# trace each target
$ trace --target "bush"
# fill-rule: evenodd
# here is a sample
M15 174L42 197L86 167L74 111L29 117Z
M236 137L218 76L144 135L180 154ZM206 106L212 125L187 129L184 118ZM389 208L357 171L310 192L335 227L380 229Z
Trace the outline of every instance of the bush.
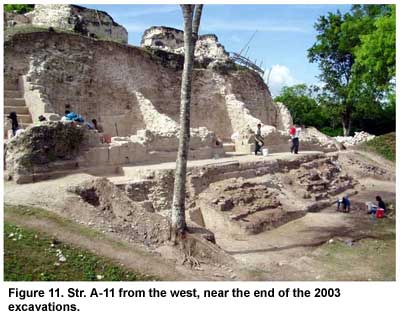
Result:
M323 127L319 129L321 130L320 131L325 134L331 137L340 136L343 134L343 129L339 127L334 129L330 127Z
M23 14L33 10L34 9L34 5L32 4L5 4L4 7L4 11L7 12L15 12L19 14Z

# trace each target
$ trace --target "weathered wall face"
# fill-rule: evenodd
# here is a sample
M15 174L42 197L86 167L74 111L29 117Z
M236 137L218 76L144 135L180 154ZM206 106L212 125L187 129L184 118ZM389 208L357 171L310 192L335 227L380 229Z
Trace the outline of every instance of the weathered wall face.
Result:
M180 54L184 54L184 35L183 31L172 28L160 26L161 27L152 27L144 31L142 38L141 45L143 47L148 46L154 48L156 48L170 52ZM205 59L203 58L209 59L226 60L229 58L229 54L225 50L223 46L219 43L216 35L210 34L199 36L196 44L195 53L195 58Z
M112 42L98 41L76 35L50 32L38 32L27 34L18 34L5 43L4 63L5 69L5 81L13 81L25 74L31 89L38 91L45 102L46 113L54 113L63 114L66 106L88 119L96 118L104 128L105 132L114 136L129 136L144 128L162 132L175 131L179 117L180 84L182 57L161 51L153 52ZM196 68L193 82L192 127L204 126L215 133L220 139L230 139L231 135L242 127L250 123L252 128L258 122L276 126L277 112L267 87L259 76L252 71L228 69L223 72L208 68Z
M19 14L11 12L4 12L4 26L7 27L13 27L17 25L23 25L30 24L31 22L31 18L29 15Z
M287 132L293 124L293 120L289 110L288 109L283 103L279 102L276 103L277 109L277 121L276 119L277 125L277 129L280 130Z
M63 4L37 4L34 11L31 13L32 17L32 24L38 26L58 28L60 29L77 32L89 36L95 36L102 39L109 39L123 43L127 43L128 34L125 28L115 23L111 16L104 12L73 5Z

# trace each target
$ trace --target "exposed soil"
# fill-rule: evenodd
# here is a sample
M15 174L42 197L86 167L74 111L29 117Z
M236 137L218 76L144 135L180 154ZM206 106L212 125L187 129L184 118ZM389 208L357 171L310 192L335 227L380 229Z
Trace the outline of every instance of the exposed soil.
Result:
M352 207L350 213L337 212L335 206L331 206L317 213L309 213L304 217L292 221L278 228L252 236L246 236L231 238L216 235L216 241L230 254L243 264L252 269L252 273L259 279L274 280L367 280L372 277L376 280L394 280L395 248L393 243L388 253L391 257L389 266L394 270L391 275L383 278L373 274L376 269L370 269L364 263L362 255L351 267L333 275L328 270L332 263L318 263L318 257L326 255L326 249L321 248L333 241L352 245L363 239L368 239L381 241L394 240L395 224L393 219L371 220L370 216L366 214L365 201L373 200L378 193L388 202L393 203L395 199L395 187L393 183L373 181L368 179L359 182L366 188L358 194L351 197ZM357 252L358 247L354 244L353 251ZM336 255L340 256L340 252Z
M156 213L150 213L136 204L124 193L103 179L93 180L93 176L82 174L31 184L18 185L11 183L5 184L5 202L45 208L88 228L95 228L113 240L127 243L148 257L139 257L133 251L129 253L107 246L103 239L87 240L81 234L68 231L50 221L33 217L21 219L16 216L10 217L16 223L53 233L62 239L107 256L165 279L178 280L351 280L393 280L395 260L394 217L371 221L365 210L365 201L373 201L378 193L388 203L395 203L394 165L389 162L378 162L379 158L362 153L344 152L338 157L344 172L334 175L351 174L358 184L353 191L358 193L351 196L352 208L350 213L337 212L335 205L329 206L316 213L304 213L278 227L258 230L254 232L214 232L217 245L201 240L202 234L197 239L189 240L179 249L168 243L167 219ZM232 208L251 204L254 199L261 199L262 210L252 207L246 216L250 216L255 212L289 207L276 192L242 179L248 187L241 202L234 198L235 184L226 190L226 197L222 198L215 191L215 205L242 219L240 211ZM319 184L308 181L326 180L327 176L322 176L313 168L303 167L307 183L313 186ZM283 180L279 186L287 195L287 185L297 183L299 189L304 188L301 178L297 180ZM375 247L384 254L365 264L362 259L374 256L368 249ZM335 259L345 255L352 266L347 268ZM295 201L298 194L289 194L288 199ZM376 262L379 258L387 262L383 266ZM201 228L191 228L194 233L201 232ZM316 198L301 198L312 201Z

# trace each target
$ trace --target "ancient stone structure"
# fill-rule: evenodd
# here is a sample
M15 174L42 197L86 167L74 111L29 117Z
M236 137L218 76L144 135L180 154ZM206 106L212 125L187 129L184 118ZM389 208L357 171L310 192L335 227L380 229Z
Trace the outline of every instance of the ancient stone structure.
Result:
M5 27L13 27L17 25L24 25L31 24L32 21L31 16L32 15L24 14L19 14L12 12L4 12L4 23Z
M81 115L88 121L95 118L103 128L105 135L114 137L111 144L101 144L99 135L91 148L79 153L73 163L65 164L78 167L99 166L115 167L119 165L148 162L174 161L178 143L178 128L180 101L180 83L183 64L183 31L164 27L153 27L144 32L141 48L129 46L113 41L102 41L68 32L40 31L14 34L5 41L4 52L4 74L6 103L15 103L6 106L7 111L16 109L19 117L24 118L23 127L27 127L32 120L37 125L39 115L43 115L50 121L58 121L67 109ZM252 152L254 131L261 122L266 145L270 152L288 151L288 128L292 123L291 115L284 105L274 103L268 88L259 74L252 70L235 64L214 35L202 35L197 44L192 93L191 118L192 134L190 148L191 160L218 157L225 154L221 143L232 143L225 150L248 154ZM125 41L120 34L125 34L107 14L71 5L37 5L31 15L32 23L83 33L96 33L99 38L104 38L100 33L105 32L115 40ZM329 140L323 142L312 134L303 140L302 149L330 150L331 145L336 145ZM41 179L35 172L31 172L36 180ZM233 145L231 135L237 135ZM53 163L47 170L52 171ZM17 102L22 104L16 108Z
M157 132L146 130L139 130L136 135L128 137L113 137L111 143L101 143L100 135L97 131L87 129L85 125L80 125L73 122L54 121L32 125L16 137L10 139L6 147L6 160L7 176L18 183L24 183L42 180L75 170L86 171L91 168L98 167L104 172L111 171L117 171L121 165L145 163L149 164L162 161L175 161L178 148L178 134ZM189 159L204 159L224 155L222 144L217 141L215 134L205 128L191 129L190 151Z
M110 15L105 12L86 8L74 5L65 5L61 4L53 5L46 4L44 5L36 5L33 14L32 24L34 25L58 28L72 31L80 33L84 35L93 36L102 39L112 40L123 43L127 43L128 35L126 29L115 22Z
M34 10L28 13L24 14L5 13L5 27L13 27L17 25L30 24L34 26L47 28L51 27L58 30L62 30L79 33L80 34L105 40L111 40L126 44L128 40L128 34L125 28L115 22L111 16L105 12L97 10L90 9L75 5L63 4L36 4Z
M184 50L183 31L172 28L161 26L154 26L144 31L141 42L141 47L150 47L159 49L178 54L183 54ZM218 41L217 35L212 34L205 35L200 35L195 47L195 57L198 59L208 59L225 61L229 59L229 55Z
M188 168L189 172L187 179L187 199L188 215L191 221L201 227L206 227L216 233L229 233L235 235L254 234L277 227L291 220L304 216L307 211L318 211L330 205L336 201L336 196L345 192L351 192L357 181L343 171L338 159L338 155L329 155L319 152L312 152L294 157L289 154L276 158L267 157L250 160L239 157L235 160L223 159L207 165L198 164ZM169 214L172 201L172 195L174 172L174 166L152 167L132 167L126 171L124 176L111 178L112 182L127 193L128 197L149 212L155 212L165 215Z
M278 110L277 115L278 113L277 126L278 124L277 129L280 130L287 132L293 124L293 120L289 110L288 109L283 103L277 101L276 105Z
M138 130L148 128L160 131L175 130L179 117L180 75L183 60L180 55L153 53L134 47L123 46L113 42L95 41L89 38L66 34L47 32L34 32L36 33L18 34L5 43L5 84L13 87L17 81L24 90L24 95L34 119L40 114L49 113L63 114L66 106L85 117L98 119L107 134L114 136L130 136ZM262 78L255 72L244 69L236 70L234 66L229 65L226 70L203 68L196 69L194 74L192 108L192 127L206 127L221 139L228 141L234 132L239 132L248 127L254 128L259 122L273 126L277 126L278 111Z

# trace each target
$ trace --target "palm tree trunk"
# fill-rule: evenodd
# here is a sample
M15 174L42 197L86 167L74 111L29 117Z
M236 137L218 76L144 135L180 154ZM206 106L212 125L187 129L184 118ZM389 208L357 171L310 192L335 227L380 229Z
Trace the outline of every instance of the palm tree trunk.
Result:
M184 19L184 65L182 74L181 93L180 118L180 127L179 146L178 150L175 175L173 200L171 213L172 231L175 235L184 233L186 229L185 210L186 184L187 162L189 149L190 135L190 112L191 96L192 74L194 59L194 50L198 32L202 9L202 5L195 6L193 5L181 5ZM195 10L195 18L192 17Z

